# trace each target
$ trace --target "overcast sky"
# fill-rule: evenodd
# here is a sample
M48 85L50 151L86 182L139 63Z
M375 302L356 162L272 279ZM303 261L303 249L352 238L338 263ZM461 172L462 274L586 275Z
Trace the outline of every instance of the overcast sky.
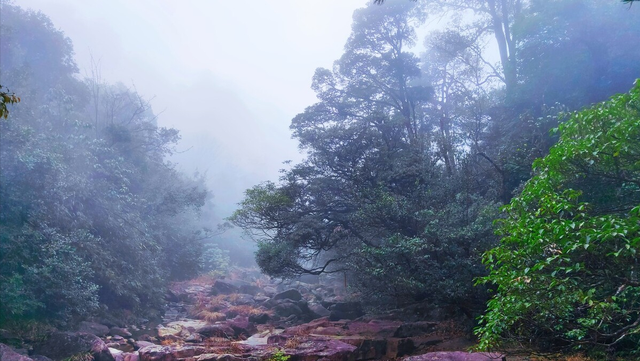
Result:
M351 19L354 10L367 4L367 0L188 0L182 1L150 0L20 0L14 3L23 7L42 11L72 40L82 76L90 73L92 57L98 63L103 80L134 86L144 97L151 99L156 113L160 113L159 125L180 128L183 138L178 150L185 151L175 158L184 169L208 171L209 180L221 218L227 216L240 200L245 189L263 180L276 180L283 161L302 159L288 128L293 117L315 102L315 97L310 88L312 74L317 67L330 67L342 54L344 45L350 33Z

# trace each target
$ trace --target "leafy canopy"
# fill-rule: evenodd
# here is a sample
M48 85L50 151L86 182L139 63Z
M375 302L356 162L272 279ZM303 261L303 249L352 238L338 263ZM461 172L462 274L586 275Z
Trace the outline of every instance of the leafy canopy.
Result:
M559 127L560 139L547 156L534 163L536 175L527 183L521 194L504 207L507 217L499 222L500 246L484 254L484 261L491 273L478 283L497 285L495 296L488 302L488 310L476 332L480 339L480 348L489 349L509 341L529 342L546 349L568 347L590 348L599 347L640 351L640 285L638 255L640 244L640 82L636 81L635 87L628 94L618 95L605 102L571 115L570 119Z

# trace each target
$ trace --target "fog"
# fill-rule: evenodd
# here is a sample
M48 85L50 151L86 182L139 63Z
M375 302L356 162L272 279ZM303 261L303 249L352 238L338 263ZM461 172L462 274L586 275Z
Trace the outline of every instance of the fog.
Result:
M81 75L91 76L92 68L97 67L103 81L112 83L119 82L136 89L143 96L150 99L160 125L179 129L183 138L173 159L185 171L206 170L218 217L226 217L235 209L245 189L265 180L276 180L283 161L301 159L296 142L292 140L289 126L291 119L316 100L310 87L312 74L317 67L329 67L341 54L350 32L352 12L367 3L362 0L337 0L316 2L298 1L192 1L184 2L145 0L140 1L22 0L15 5L43 12L72 40Z

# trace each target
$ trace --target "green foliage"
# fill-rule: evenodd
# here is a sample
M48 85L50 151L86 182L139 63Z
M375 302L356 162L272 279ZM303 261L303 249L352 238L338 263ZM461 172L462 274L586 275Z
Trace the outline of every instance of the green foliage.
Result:
M204 251L201 256L201 271L212 275L218 277L228 274L230 264L229 251L221 249L215 244L206 244L204 247Z
M178 172L174 165L165 160L179 139L178 130L158 127L152 109L139 95L123 86L99 83L95 80L78 81L71 42L44 15L2 3L0 70L4 81L24 97L8 118L0 117L0 287L0 325L32 318L52 321L61 324L87 317L98 310L152 312L159 310L163 304L164 286L168 280L191 277L199 274L202 251L202 237L198 223L199 211L208 199L203 177L190 178Z
M5 118L5 120L8 116L9 112L7 108L7 104L14 104L20 102L21 99L18 97L13 93L6 92L2 90L2 85L0 85L0 118Z
M270 361L287 361L289 360L291 356L290 355L286 355L283 350L279 349L267 360Z
M415 26L426 19L422 9L414 2L393 2L381 7L371 5L355 12L353 31L345 47L345 52L332 69L317 69L311 85L320 101L292 119L291 130L308 156L305 161L284 172L279 183L265 183L248 190L239 210L230 218L233 223L245 229L258 242L257 263L266 274L279 277L337 272L346 272L349 283L365 300L391 306L423 299L467 307L480 292L472 288L472 279L484 273L480 263L480 254L491 246L495 238L491 229L491 217L497 208L486 188L473 182L478 168L473 156L457 148L454 138L445 134L440 115L430 110L433 90L422 81L418 58L405 48L416 43Z
M570 119L559 127L560 139L547 156L535 163L536 174L526 185L520 195L504 208L508 218L499 221L501 245L483 255L490 274L478 282L497 286L496 293L488 304L488 310L476 332L480 339L479 349L492 349L507 341L529 342L546 350L553 347L572 347L586 349L604 347L610 350L640 351L640 289L638 257L640 246L640 81L629 93L616 96L605 102L573 114Z

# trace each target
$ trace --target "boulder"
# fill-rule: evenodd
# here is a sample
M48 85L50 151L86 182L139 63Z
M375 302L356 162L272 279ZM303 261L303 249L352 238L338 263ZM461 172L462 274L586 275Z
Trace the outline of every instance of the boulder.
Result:
M250 336L257 331L255 325L249 321L248 317L244 316L238 316L233 319L227 322L230 327L234 330L235 337L238 337L242 335L246 337Z
M453 352L432 352L420 355L412 356L406 358L402 361L473 361L506 361L506 357L500 354L484 353L473 353L457 351Z
M105 343L99 338L93 334L78 332L74 333L70 332L52 332L47 339L34 347L34 353L46 356L56 361L65 359L78 354L85 353L90 353L95 361L114 361L114 359Z
M403 338L421 336L434 332L437 325L437 323L433 322L416 322L403 324L395 331L394 337Z
M155 344L151 342L139 340L137 341L135 341L134 346L135 349L140 349L149 346L154 346Z
M249 315L248 320L250 322L257 324L265 324L269 321L270 317L270 315L266 313L259 313L257 314L253 314Z
M45 356L39 355L31 355L30 358L34 361L52 361L51 359Z
M263 289L263 292L268 296L272 296L276 294L277 293L277 289L273 287L269 286L265 286Z
M293 315L298 316L302 315L302 311L299 306L294 303L289 301L285 301L278 304L274 307L274 311L277 316L284 317L288 317Z
M221 280L216 280L214 284L211 289L211 295L230 294L237 293L240 289L231 283L233 282L229 282Z
M273 297L274 300L289 299L295 301L299 301L303 298L301 294L298 290L294 289L290 289L279 293L274 296Z
M236 332L229 325L223 324L214 324L212 325L206 325L195 329L195 333L196 332L206 337L217 337L232 338Z
M109 334L110 330L108 326L94 322L83 321L79 324L77 332L89 333L100 337L105 336Z
M308 306L309 309L314 316L318 316L314 318L319 318L329 316L331 312L324 307L319 303L309 303Z
M329 318L331 321L335 321L343 319L353 320L364 315L361 304L358 302L342 302L333 304L329 309L330 313Z
M249 284L244 284L239 287L239 291L242 293L247 294L254 296L263 291L257 286Z
M124 338L132 337L132 335L127 329L118 327L113 327L109 330L109 334L113 336L117 336L126 337Z
M233 295L235 296L231 303L235 305L254 305L255 303L254 296L248 294L244 294L240 293L242 294Z
M287 350L287 354L292 356L291 360L312 360L335 361L355 360L357 347L337 340L310 340L300 344L295 349Z
M173 353L174 349L169 346L153 345L151 346L147 346L138 350L139 357L140 361L174 361L177 359Z
M32 359L26 356L20 354L16 352L10 347L4 344L0 344L0 361L32 361Z

